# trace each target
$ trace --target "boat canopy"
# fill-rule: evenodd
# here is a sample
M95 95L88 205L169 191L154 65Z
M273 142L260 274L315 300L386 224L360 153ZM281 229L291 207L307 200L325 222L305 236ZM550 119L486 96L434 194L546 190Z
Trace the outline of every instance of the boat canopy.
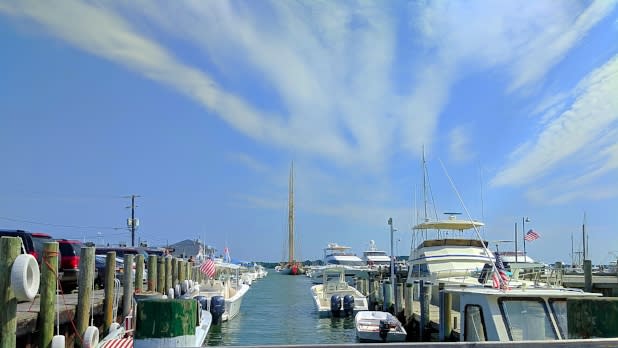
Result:
M471 229L475 227L480 227L484 226L484 223L478 221L468 220L458 220L454 218L450 218L447 220L431 221L427 221L419 224L413 227L414 230L425 230L429 229L448 230L462 230Z

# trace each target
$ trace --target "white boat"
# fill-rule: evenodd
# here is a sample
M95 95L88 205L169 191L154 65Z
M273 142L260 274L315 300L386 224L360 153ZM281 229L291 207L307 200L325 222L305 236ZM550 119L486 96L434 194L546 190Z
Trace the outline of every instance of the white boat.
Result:
M355 330L357 338L362 342L403 342L406 340L407 332L399 320L395 316L388 312L376 311L359 311L355 317Z
M369 248L363 252L363 260L369 267L374 268L379 268L390 267L390 256L384 251L377 248L374 240L370 240L369 244Z
M591 299L602 295L595 293L588 293L575 289L541 287L537 288L514 288L506 291L485 287L446 288L444 292L459 297L459 314L460 340L469 342L484 341L520 341L543 340L562 340L569 339L567 301L575 299ZM448 332L441 332L441 335L450 336Z
M213 316L213 324L217 324L220 321L224 322L232 319L239 313L243 298L246 293L251 287L240 280L239 270L240 266L216 260L215 265L217 274L215 279L207 279L202 281L199 285L199 295L208 299L209 309ZM224 307L216 310L213 309L213 303L223 300ZM213 301L213 297L218 297L218 300ZM220 309L225 309L221 314Z
M324 263L328 265L337 265L354 266L358 266L362 267L366 266L366 262L356 255L350 251L352 247L344 246L340 245L336 243L328 243L327 247L324 250Z
M342 267L334 266L322 268L322 275L323 279L322 284L312 285L311 290L315 305L316 310L320 317L326 317L331 316L335 317L344 316L350 316L359 311L364 311L368 310L368 300L361 292L346 282L345 277L346 269Z

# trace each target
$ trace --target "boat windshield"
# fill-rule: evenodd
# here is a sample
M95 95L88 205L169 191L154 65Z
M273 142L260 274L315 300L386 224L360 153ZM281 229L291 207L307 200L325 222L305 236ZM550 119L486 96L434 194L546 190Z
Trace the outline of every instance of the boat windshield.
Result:
M361 266L365 265L365 262L361 261L351 260L344 260L332 259L327 263L332 264L342 265L349 266Z
M558 326L560 333L563 338L567 338L568 329L567 316L567 301L564 299L550 299L549 301L551 309L552 309L554 317Z
M512 341L534 340L554 340L558 339L557 334L554 329L551 321L544 301L540 298L536 299L532 298L505 298L499 299L500 307L502 314L509 336Z

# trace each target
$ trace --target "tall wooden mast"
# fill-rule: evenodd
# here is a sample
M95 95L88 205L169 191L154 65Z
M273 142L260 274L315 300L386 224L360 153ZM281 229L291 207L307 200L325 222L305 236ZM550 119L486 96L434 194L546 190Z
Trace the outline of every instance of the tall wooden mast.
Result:
M294 249L294 167L292 161L289 178L289 191L288 214L288 235L289 243L288 247L289 251L289 258L288 263L293 264L295 260Z

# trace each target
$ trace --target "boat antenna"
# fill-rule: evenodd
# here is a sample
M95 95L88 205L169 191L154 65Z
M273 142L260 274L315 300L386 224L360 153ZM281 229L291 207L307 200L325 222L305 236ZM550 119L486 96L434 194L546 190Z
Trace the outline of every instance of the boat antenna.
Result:
M452 179L448 173L444 164L441 160L439 160L442 167L447 177L465 212L469 220L473 222L473 220L463 200ZM482 245L485 252L488 256L490 260L492 267L492 272L496 272L496 267L495 260L490 257L491 254L489 250L481 237L480 232L478 228L475 224L472 224L474 230L478 239L480 240ZM502 278L498 277L501 284L503 282Z

